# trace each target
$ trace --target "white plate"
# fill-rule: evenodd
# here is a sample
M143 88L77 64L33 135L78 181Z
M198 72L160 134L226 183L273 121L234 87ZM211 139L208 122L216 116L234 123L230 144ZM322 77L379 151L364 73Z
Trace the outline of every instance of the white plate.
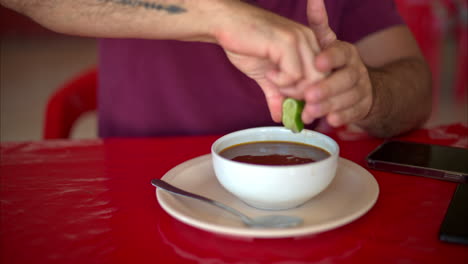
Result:
M270 214L282 214L298 216L303 218L304 222L301 226L283 229L255 229L244 226L238 218L218 208L193 199L174 195L157 188L156 193L157 199L164 210L177 219L189 225L208 231L226 235L249 237L275 238L300 236L313 234L333 229L342 226L355 220L367 212L376 202L379 192L379 187L374 177L366 170L360 166L348 160L340 158L337 173L334 179L327 189L298 208L280 211L270 211L256 209L245 204L222 187L216 179L212 166L211 155L207 154L187 161L173 168L161 178L182 189L214 199L232 207L252 217Z

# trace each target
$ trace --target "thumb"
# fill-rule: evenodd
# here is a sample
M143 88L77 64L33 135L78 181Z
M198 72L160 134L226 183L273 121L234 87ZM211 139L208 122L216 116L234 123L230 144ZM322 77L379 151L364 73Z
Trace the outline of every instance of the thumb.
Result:
M336 40L336 35L330 27L329 28L328 17L325 5L324 0L308 0L307 5L307 16L309 25L312 30L315 34L320 44L321 48L325 48Z

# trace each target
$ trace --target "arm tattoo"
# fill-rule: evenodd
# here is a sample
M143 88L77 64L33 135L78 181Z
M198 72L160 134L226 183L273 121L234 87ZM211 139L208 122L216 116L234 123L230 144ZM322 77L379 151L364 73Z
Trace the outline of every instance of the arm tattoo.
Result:
M98 0L101 1L106 2L110 2L123 5L135 7L141 7L147 9L155 10L160 11L165 11L170 14L176 14L183 13L187 11L185 8L175 5L167 5L159 4L151 2L136 0Z

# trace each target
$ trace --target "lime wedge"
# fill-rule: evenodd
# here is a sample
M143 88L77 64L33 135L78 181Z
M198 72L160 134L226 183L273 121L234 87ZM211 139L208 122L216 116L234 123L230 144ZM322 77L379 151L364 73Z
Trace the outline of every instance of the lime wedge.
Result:
M291 98L286 98L283 103L282 108L282 121L285 128L289 129L293 132L296 133L301 132L304 127L304 123L302 121L301 116L305 103L304 101L298 100Z

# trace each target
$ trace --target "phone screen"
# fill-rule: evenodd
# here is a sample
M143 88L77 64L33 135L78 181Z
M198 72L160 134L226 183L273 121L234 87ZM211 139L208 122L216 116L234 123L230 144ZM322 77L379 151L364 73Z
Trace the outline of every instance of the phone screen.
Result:
M395 163L414 165L415 166L432 168L440 170L450 171L464 173L468 174L468 149L437 145L415 143L399 141L388 141L368 157L375 160L380 160Z

